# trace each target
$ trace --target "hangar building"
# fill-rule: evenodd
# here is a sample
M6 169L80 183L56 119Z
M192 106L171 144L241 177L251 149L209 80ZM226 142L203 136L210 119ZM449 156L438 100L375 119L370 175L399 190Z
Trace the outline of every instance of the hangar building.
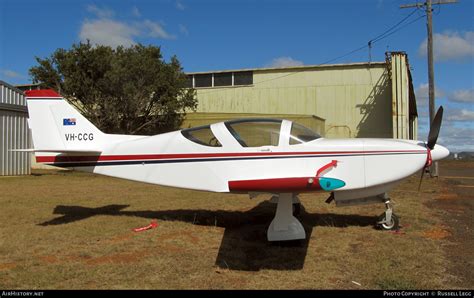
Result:
M417 108L407 55L403 52L386 52L386 62L374 62L312 66L300 66L280 68L262 68L188 73L188 87L194 87L197 91L198 106L196 113L188 113L183 128L237 118L261 117L284 118L298 122L329 138L364 137L417 139Z
M16 152L11 149L21 149L30 148L30 139L29 130L27 122L28 115L27 111L26 102L22 91L6 82L0 81L0 176L13 175L25 175L30 174L30 154L26 152Z

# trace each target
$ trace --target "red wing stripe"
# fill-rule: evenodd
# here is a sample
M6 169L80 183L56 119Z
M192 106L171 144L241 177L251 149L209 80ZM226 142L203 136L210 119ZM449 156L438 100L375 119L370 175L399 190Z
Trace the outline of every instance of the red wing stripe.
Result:
M295 156L316 155L353 154L369 154L392 153L421 153L425 154L427 150L406 150L402 151L339 151L317 152L268 152L236 153L203 153L181 154L155 154L133 155L113 155L79 156L37 156L36 158L37 162L47 163L48 162L86 162L109 161L141 160L151 160L174 159L209 158L243 157L276 156Z

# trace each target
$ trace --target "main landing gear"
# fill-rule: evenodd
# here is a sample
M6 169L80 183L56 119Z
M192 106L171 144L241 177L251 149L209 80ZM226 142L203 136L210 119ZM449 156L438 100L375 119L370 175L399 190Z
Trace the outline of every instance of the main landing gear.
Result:
M397 215L393 212L393 208L389 198L386 198L385 204L386 208L386 211L378 217L377 226L379 228L385 230L398 230L399 228L399 219Z
M306 237L305 231L301 223L294 215L299 214L301 204L296 194L288 193L282 193L277 196L272 197L271 201L277 204L276 214L267 231L267 237L268 241L284 241L305 239Z

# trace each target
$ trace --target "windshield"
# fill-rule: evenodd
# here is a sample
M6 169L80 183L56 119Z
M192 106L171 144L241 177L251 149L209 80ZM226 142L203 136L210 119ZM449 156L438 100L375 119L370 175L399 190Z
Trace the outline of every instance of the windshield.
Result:
M280 134L281 120L269 119L247 119L243 120L239 120L229 121L225 123L226 126L236 140L244 147L278 146L279 138Z
M293 145L305 143L320 138L321 136L308 128L305 127L299 124L293 122L290 134L290 145Z

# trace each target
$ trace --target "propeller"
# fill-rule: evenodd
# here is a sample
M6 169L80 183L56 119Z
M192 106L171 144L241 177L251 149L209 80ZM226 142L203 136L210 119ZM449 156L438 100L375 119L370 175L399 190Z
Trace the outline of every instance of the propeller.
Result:
M427 143L425 144L427 148L427 160L425 165L422 169L420 180L419 184L418 191L420 191L423 178L425 171L427 171L431 165L432 163L431 153L430 150L434 149L436 143L438 138L441 126L443 114L443 110L444 110L442 106L440 106L430 126L430 131L429 131Z
M429 133L428 138L427 147L431 150L433 149L437 141L442 121L443 112L443 108L444 107L440 106L431 124Z

